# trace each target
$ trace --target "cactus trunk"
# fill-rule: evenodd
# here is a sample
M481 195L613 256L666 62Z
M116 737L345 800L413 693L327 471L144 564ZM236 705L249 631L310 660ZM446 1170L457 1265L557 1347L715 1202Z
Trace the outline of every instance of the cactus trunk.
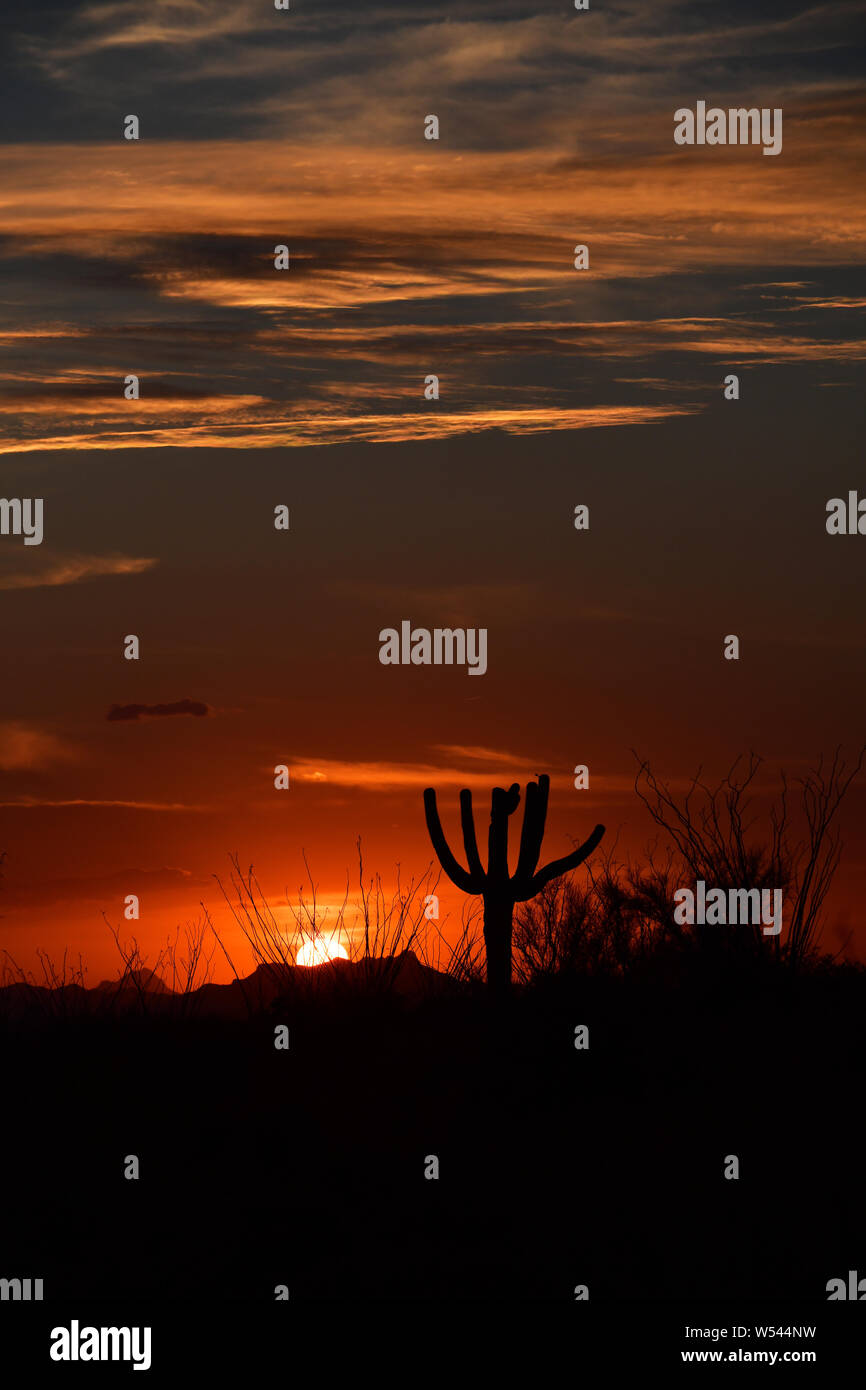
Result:
M483 930L486 952L488 989L492 998L503 999L509 995L511 984L511 966L513 901L508 897L486 894L484 898Z

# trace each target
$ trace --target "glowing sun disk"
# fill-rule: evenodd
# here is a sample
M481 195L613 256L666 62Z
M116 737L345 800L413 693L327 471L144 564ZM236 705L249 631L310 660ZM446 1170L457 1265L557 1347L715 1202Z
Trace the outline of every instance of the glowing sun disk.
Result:
M335 937L316 937L305 940L296 952L296 961L297 965L306 967L319 965L335 959L348 959L348 954L345 948Z

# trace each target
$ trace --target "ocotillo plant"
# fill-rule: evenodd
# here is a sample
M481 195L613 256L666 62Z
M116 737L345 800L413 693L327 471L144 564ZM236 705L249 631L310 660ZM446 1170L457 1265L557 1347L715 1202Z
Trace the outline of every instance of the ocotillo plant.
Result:
M442 828L433 787L424 790L424 807L429 835L444 872L465 893L483 896L483 927L487 961L487 980L490 993L500 998L510 990L511 974L512 920L514 905L534 897L546 884L582 863L600 841L606 828L598 824L586 842L569 854L538 869L549 798L549 777L543 775L526 786L523 824L517 865L513 876L508 873L508 820L520 803L520 787L516 782L507 791L499 787L492 790L487 871L483 869L478 849L473 814L471 790L465 789L459 793L462 829L469 870L463 868L450 849Z

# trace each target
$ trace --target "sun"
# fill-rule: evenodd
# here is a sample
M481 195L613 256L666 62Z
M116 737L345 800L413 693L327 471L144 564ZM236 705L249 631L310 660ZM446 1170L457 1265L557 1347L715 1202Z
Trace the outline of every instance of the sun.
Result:
M334 937L325 937L317 935L304 941L297 951L296 958L296 965L307 967L317 966L335 959L348 959L348 953L344 946Z

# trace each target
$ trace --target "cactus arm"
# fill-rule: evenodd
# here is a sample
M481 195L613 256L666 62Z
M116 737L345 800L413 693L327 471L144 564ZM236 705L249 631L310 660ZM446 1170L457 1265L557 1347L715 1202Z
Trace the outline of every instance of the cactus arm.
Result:
M491 796L491 812L488 842L488 863L487 880L489 888L498 889L504 888L508 880L507 846L508 832L508 815L507 806L508 794L503 788L493 788Z
M431 841L444 871L456 886L468 894L480 894L483 890L483 883L459 864L449 847L442 828L437 808L435 788L426 788L423 794L426 822Z
M504 795L504 799L503 803L506 816L510 816L517 810L520 800L520 784L514 783Z
M566 873L583 862L596 847L605 833L605 826L597 825L585 843L568 855L549 864L535 874L529 884L524 900L537 894L552 880Z
M520 851L515 876L515 886L528 884L537 868L545 827L549 789L549 778L543 774L536 782L531 782L526 786L524 816L521 836Z
M459 796L461 812L461 819L465 849L470 873L480 880L484 878L484 872L478 849L474 822L471 789L462 789Z

